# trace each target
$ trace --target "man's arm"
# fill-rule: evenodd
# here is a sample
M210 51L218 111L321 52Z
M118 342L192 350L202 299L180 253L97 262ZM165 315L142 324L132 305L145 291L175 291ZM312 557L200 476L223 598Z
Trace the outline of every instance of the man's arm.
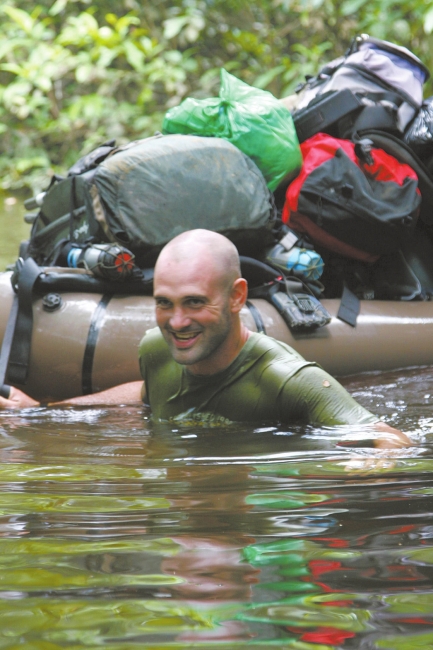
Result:
M49 406L84 405L99 405L142 404L145 397L144 383L140 380L115 386L109 389L96 393L88 395L80 396L49 404ZM41 404L34 400L18 388L11 387L9 398L0 397L0 408L19 409L39 406Z
M346 437L338 444L342 446L373 446L380 449L393 449L409 446L413 443L406 434L382 422L358 403L337 380L320 368L313 366L307 366L295 375L293 382L296 388L298 401L302 404L302 410L308 423L315 425L331 426L336 425L369 425L373 433L370 439L366 431L365 439L353 441Z

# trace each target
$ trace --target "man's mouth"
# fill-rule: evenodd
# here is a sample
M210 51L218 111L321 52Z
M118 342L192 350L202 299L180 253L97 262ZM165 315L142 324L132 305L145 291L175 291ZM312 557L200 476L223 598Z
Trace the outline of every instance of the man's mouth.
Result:
M170 330L170 334L171 334L174 340L175 344L178 348L187 348L191 346L196 340L200 333L196 331L194 332L189 331L185 332L177 332Z

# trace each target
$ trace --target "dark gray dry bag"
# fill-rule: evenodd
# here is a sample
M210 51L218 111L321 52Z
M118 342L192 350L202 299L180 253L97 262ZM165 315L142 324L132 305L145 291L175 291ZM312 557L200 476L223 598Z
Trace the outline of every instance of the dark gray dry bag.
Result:
M54 185L46 194L33 230L29 253L40 263L54 262L53 249L66 241L80 243L84 241L117 242L134 252L139 267L153 266L160 248L175 236L190 229L203 228L223 233L233 241L241 254L254 256L273 240L272 231L275 220L275 210L271 194L259 169L249 158L233 145L223 139L183 135L168 135L149 138L115 149L95 168L67 178ZM57 230L53 226L60 213L63 222ZM54 229L55 240L49 240ZM48 237L44 236L48 226Z

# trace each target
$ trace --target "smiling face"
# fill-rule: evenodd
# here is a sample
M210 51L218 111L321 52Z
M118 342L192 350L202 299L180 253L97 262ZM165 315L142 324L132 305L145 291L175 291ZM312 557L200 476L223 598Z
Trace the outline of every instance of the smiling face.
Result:
M175 360L181 364L188 365L191 372L195 374L212 374L226 367L238 353L244 342L240 343L240 329L239 312L245 302L246 294L246 282L228 269L226 264L222 264L215 247L203 245L203 242L189 239L189 246L176 247L176 242L169 244L162 252L155 267L154 294L156 305L156 320Z
M180 364L193 365L208 358L218 349L228 336L231 328L230 312L227 296L207 274L199 274L198 269L170 265L171 269L166 273L159 273L155 278L156 320L175 360Z

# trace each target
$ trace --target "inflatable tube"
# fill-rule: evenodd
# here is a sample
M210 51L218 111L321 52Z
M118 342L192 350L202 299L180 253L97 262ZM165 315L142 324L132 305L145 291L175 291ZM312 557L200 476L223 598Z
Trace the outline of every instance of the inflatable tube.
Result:
M153 299L149 296L114 295L95 293L61 292L61 306L56 310L47 312L43 305L43 295L33 301L33 326L29 372L26 385L20 387L37 399L56 400L101 390L120 383L140 379L137 357L138 345L145 331L155 326ZM262 326L266 333L289 344L307 359L316 361L330 373L339 376L369 371L433 364L433 302L362 301L356 329L335 318L339 305L339 300L324 300L323 304L332 316L331 324L307 334L292 334L275 308L265 300L251 300L242 313L242 319L251 330L258 331ZM0 315L0 337L3 338L14 295L11 286L9 272L0 275L0 297L2 308Z

